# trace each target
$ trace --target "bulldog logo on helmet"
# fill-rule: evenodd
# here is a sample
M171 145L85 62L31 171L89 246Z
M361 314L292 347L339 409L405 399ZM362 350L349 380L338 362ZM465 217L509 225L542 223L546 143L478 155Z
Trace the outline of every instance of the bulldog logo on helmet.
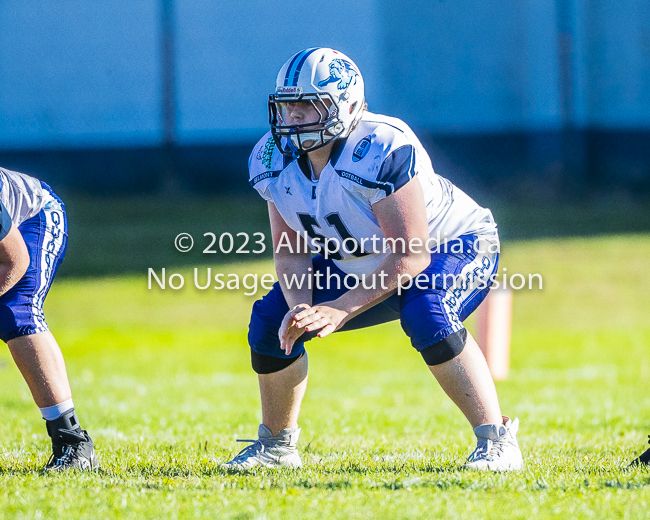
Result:
M348 61L341 59L335 59L330 62L329 67L330 76L326 79L319 82L317 86L322 87L334 82L338 82L337 88L340 90L345 90L354 81L356 85L356 78L359 74Z

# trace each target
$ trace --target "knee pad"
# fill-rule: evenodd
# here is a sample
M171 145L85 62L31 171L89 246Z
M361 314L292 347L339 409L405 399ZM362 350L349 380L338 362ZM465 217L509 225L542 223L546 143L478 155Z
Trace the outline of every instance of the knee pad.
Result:
M463 350L466 343L467 335L466 328L462 329L449 335L442 340L420 351L421 355L428 366L435 366L449 361L459 355Z
M280 358L266 355L258 353L251 349L251 361L253 370L259 374L268 374L278 372L291 365L303 356L305 352L303 351L299 356L290 358L286 357Z

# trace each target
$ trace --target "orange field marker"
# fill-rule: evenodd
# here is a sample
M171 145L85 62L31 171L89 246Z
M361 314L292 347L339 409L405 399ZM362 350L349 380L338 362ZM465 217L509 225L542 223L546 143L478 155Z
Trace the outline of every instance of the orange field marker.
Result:
M510 352L512 317L512 290L500 288L491 290L486 298L476 310L476 319L477 341L484 354L493 379L497 381L506 379L508 375L510 362Z

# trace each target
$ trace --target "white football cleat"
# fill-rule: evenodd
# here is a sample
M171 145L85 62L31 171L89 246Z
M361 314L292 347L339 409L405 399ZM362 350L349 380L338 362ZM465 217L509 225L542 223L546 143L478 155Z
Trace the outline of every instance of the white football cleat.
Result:
M302 462L296 447L300 432L300 428L286 429L282 430L278 436L273 436L270 430L261 423L258 429L258 440L241 439L237 442L250 442L251 444L245 448L229 462L221 464L222 468L230 470L248 470L259 466L267 468L298 468L302 466Z
M519 419L511 420L507 417L503 417L504 424L482 424L473 429L477 439L477 447L469 457L463 468L485 471L503 472L508 471L517 471L523 469L523 458L516 437L519 424Z

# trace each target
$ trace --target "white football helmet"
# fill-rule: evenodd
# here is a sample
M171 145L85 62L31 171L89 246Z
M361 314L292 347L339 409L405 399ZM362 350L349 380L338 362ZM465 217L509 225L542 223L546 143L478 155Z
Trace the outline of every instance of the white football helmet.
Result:
M297 156L324 146L334 139L347 137L362 115L365 103L363 79L356 65L345 55L329 48L311 48L296 53L281 68L277 78L275 92L269 96L269 116L272 134L278 148L282 153ZM297 125L287 125L285 118L287 102L310 102L321 116L317 122Z

